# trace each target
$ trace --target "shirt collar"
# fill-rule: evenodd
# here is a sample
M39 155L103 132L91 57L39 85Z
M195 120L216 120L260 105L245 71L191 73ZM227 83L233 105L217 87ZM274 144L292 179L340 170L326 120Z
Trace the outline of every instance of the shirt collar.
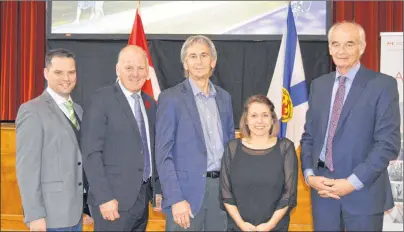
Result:
M338 68L336 71L336 78L337 80L339 76L345 76L348 80L353 81L361 65L359 61L355 66L351 68L347 74L343 75L339 73Z
M129 98L127 97L132 97L132 96L134 93L131 92L125 88L119 80L118 79L118 83L125 96L125 97ZM135 93L136 94L140 96L141 98L141 91L139 91Z
M47 90L47 91L54 100L55 101L57 105L59 105L63 104L69 100L72 101L70 94L67 101L64 97L63 97L58 94L48 86L46 90Z
M196 85L195 81L190 78L188 78L189 81L194 95L203 94L200 88ZM215 96L216 94L216 90L212 82L210 80L209 83L209 96Z

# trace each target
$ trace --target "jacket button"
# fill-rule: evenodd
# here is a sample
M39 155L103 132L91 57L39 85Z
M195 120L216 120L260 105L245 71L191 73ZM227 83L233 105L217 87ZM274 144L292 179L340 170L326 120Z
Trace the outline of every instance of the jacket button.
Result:
M78 162L78 166L82 165L81 164L81 162Z
M80 186L83 184L80 182L77 184Z
M140 153L143 154L143 150L141 150Z
M205 172L203 175L202 173L202 177L206 177L206 176Z

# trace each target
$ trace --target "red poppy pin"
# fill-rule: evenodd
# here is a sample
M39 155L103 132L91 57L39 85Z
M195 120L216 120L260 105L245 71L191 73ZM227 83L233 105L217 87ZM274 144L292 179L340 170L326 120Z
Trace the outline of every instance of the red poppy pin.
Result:
M151 108L150 107L150 102L146 100L145 103L146 110L147 109Z

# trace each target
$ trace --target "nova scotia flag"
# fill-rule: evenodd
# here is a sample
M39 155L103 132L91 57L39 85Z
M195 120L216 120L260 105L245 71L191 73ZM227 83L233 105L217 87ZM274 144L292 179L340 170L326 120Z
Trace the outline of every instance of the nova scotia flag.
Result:
M276 65L272 79L267 96L275 104L275 110L280 121L280 130L279 137L285 137L294 142L296 148L299 148L301 136L304 131L305 118L308 107L308 103L307 90L302 60L300 49L293 13L289 3L287 18L287 27L283 35L279 52Z

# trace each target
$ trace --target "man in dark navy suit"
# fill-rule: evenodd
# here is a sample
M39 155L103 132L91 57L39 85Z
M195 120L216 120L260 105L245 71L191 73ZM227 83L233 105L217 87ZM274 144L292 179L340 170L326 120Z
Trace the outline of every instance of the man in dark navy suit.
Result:
M328 33L329 51L337 68L336 72L329 73L314 80L311 85L309 100L309 108L306 119L305 130L301 142L301 151L302 167L306 181L311 188L312 209L315 231L340 231L345 229L349 231L382 231L384 211L393 207L392 193L387 170L390 161L397 157L400 149L400 119L397 83L394 78L365 68L359 61L366 48L365 32L360 25L350 22L342 22L334 25Z
M151 191L155 191L156 194L161 192L157 179L154 155L154 142L156 105L153 98L140 90L148 77L148 63L146 53L140 47L129 45L120 51L116 71L119 81L110 86L100 89L94 93L84 113L82 135L83 166L89 183L88 200L90 211L94 220L94 231L145 231L148 219L148 203L152 196ZM161 198L160 194L155 198Z

